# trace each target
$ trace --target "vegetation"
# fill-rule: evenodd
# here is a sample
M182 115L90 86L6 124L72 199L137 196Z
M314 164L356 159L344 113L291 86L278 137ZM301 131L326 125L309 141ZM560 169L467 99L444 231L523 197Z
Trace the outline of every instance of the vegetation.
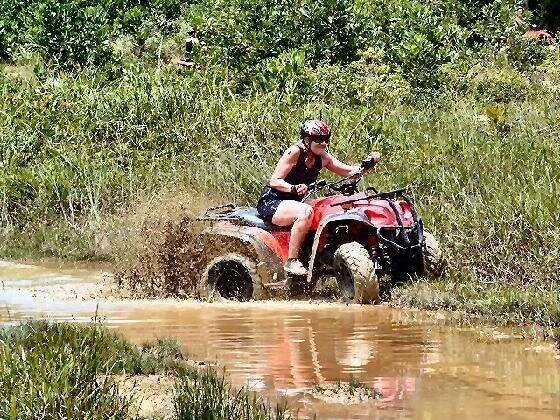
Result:
M262 420L274 418L279 420L291 417L287 414L285 405L277 405L273 412L256 394L235 390L228 384L223 376L219 376L211 369L206 369L192 379L184 377L177 387L178 392L175 398L175 407L178 418L185 419L239 419Z
M66 68L87 65L100 65L118 59L118 50L111 45L111 39L121 36L128 36L133 47L140 54L150 38L170 33L174 29L173 24L180 14L182 2L178 0L96 0L92 1L76 0L55 1L51 0L0 0L0 58L12 59L34 53L54 65Z
M173 188L187 190L195 197L209 195L240 204L252 204L284 147L293 142L301 120L322 114L335 130L331 151L341 158L353 162L376 148L385 155L381 167L367 180L383 188L410 185L428 228L433 231L451 258L449 275L443 280L402 285L391 293L394 302L430 308L442 307L515 321L535 320L550 325L560 325L560 294L556 279L560 268L559 156L560 52L558 45L543 45L521 37L525 28L517 17L540 23L546 14L523 14L514 0L433 1L385 0L372 4L356 0L287 1L277 0L200 1L182 5L176 1L94 2L87 8L77 1L4 2L0 8L0 52L6 60L0 71L0 192L1 254L6 257L39 255L72 258L122 259L120 242L129 240L126 221L138 202L146 202ZM206 45L194 52L201 67L193 72L163 64L172 56L180 56L186 31L193 26L201 30ZM153 253L158 265L174 263L169 253Z
M85 325L48 323L43 321L35 321L0 330L0 417L4 419L33 418L129 418L135 415L133 408L134 398L120 391L114 378L115 374L143 375L156 373L169 375L174 378L176 383L173 395L176 417L185 419L198 418L229 419L228 413L236 413L235 418L252 419L286 418L285 408L278 406L274 412L258 398L244 389L234 391L221 374L209 367L199 371L188 366L185 356L176 342L168 339L148 343L139 348L131 344L118 334L111 332L99 324ZM215 400L216 394L223 397L219 402L222 407Z
M554 0L528 0L527 3L528 7L534 14L534 18L538 26L550 29L556 32L560 27L560 4Z

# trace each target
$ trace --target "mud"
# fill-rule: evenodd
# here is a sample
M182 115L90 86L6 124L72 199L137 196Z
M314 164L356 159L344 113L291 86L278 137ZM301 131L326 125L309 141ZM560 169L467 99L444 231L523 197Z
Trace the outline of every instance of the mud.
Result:
M131 267L120 267L116 274L116 278L119 285L129 289L137 296L194 296L196 292L196 279L204 265L204 247L196 221L191 217L185 216L179 220L156 220L147 222L141 229L141 235L144 239L143 243L139 246L136 261Z
M363 403L371 399L380 399L384 396L381 391L369 387L356 381L351 380L347 382L341 382L331 383L324 385L318 385L314 387L310 393L312 397L329 404L342 404L346 405Z
M159 375L122 375L113 377L120 394L128 398L132 398L133 402L131 407L130 414L134 417L139 416L142 418L171 418L173 414L173 387L175 382L175 378L169 376Z
M212 200L209 196L198 197L190 191L188 194L175 191L163 196L153 203L136 209L132 213L135 217L127 243L128 249L121 252L126 257L117 265L115 276L117 284L123 289L123 293L138 297L198 297L197 285L201 272L216 252L212 252L219 244L208 242L202 233L207 224L196 219L203 214L206 207L214 205Z

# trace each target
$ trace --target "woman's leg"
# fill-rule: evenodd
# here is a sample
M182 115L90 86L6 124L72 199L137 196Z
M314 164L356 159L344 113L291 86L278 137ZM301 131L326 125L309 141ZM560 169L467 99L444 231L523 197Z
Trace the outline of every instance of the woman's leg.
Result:
M313 210L311 206L307 204L292 200L285 200L280 203L272 219L272 223L278 226L289 226L293 224L291 231L288 254L288 259L297 259L298 257L301 246L310 228L313 217Z

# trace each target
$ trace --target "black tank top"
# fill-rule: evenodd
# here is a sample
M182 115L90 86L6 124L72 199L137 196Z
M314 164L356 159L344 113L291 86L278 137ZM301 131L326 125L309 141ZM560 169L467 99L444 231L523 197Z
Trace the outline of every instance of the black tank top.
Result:
M316 156L312 167L308 168L305 163L306 157L305 151L302 147L298 146L299 150L299 155L298 160L284 179L287 182L292 185L303 184L309 185L317 180L318 175L322 167L322 159L320 156ZM281 192L271 187L267 183L261 194L261 199L274 200L293 200L300 201L304 197L290 192Z

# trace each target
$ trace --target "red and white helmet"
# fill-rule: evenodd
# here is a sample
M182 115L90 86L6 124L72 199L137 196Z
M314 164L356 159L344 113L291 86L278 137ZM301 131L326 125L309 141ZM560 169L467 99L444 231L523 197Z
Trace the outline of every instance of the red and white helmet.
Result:
M304 122L301 126L300 133L300 138L309 137L321 136L322 137L330 138L331 132L330 128L326 122L316 119L312 119L314 120L309 120Z

